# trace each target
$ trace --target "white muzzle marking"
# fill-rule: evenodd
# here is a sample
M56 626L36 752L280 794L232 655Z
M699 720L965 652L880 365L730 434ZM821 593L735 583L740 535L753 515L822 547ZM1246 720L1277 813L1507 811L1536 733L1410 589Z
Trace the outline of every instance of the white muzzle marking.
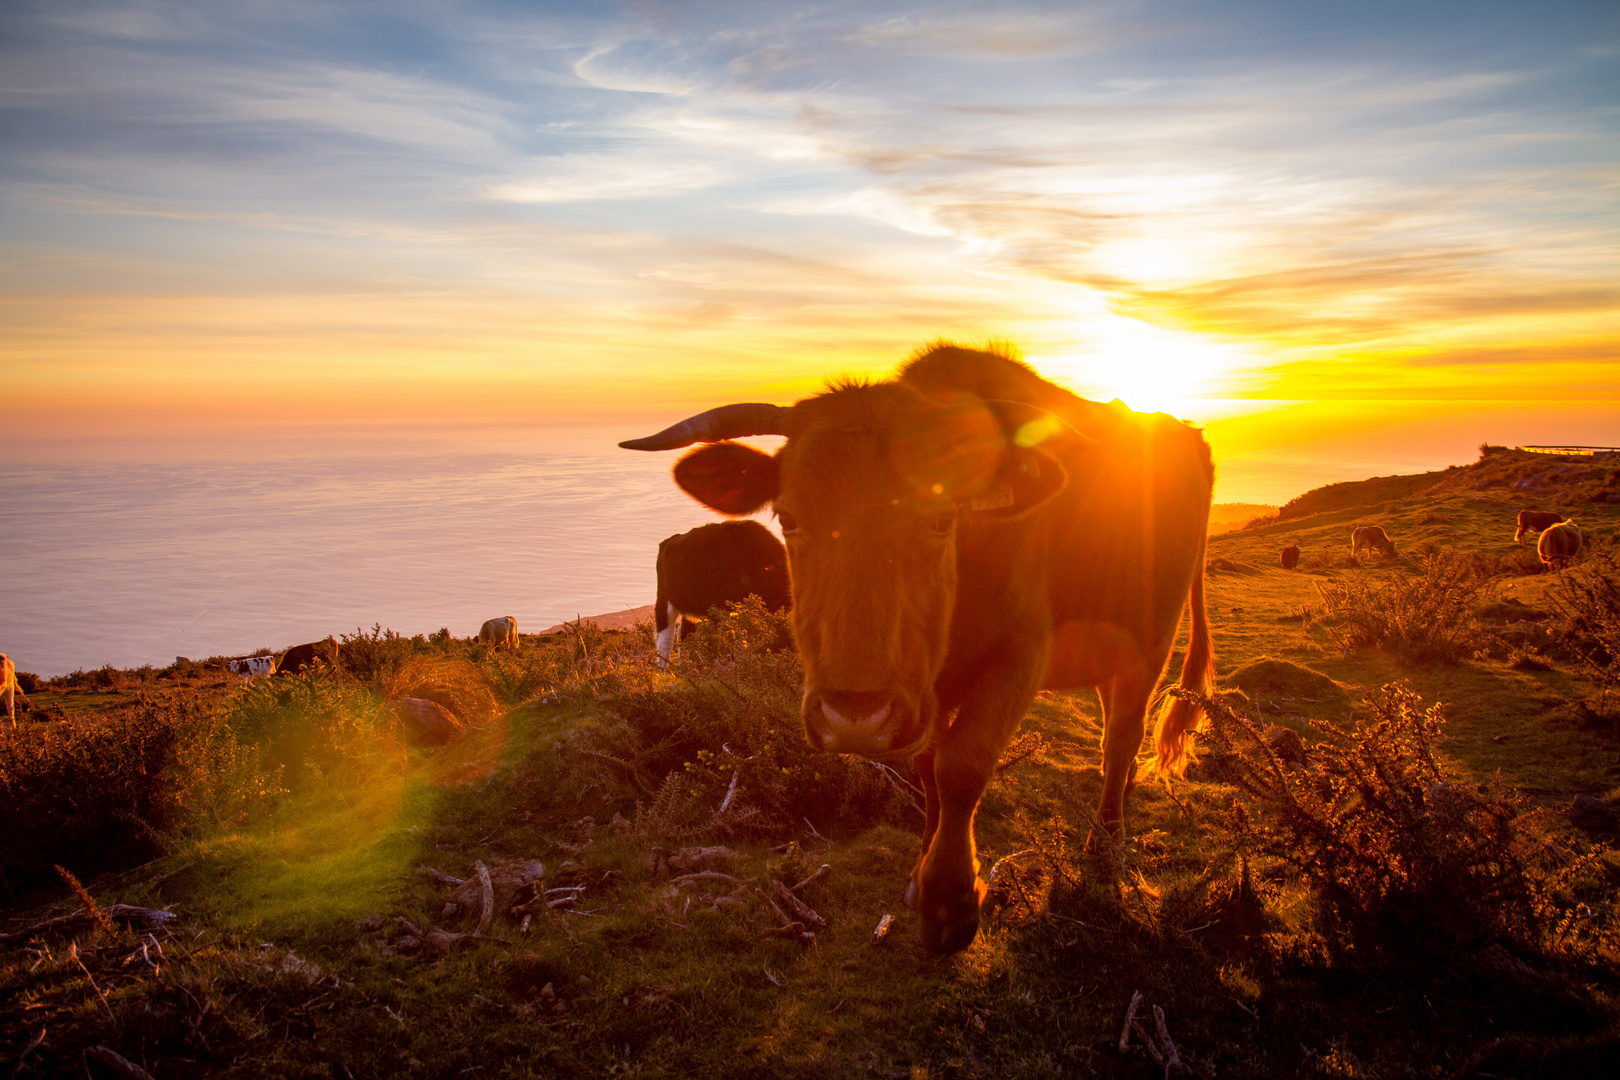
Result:
M865 754L887 751L892 734L883 729L891 713L892 702L864 717L850 718L841 713L831 705L824 701L819 705L828 725L822 732L824 749L834 752Z

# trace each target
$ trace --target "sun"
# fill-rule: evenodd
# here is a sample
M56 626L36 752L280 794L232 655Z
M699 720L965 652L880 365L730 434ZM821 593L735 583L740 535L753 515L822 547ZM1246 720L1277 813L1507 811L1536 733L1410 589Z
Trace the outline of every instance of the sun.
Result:
M1139 320L1111 313L1087 319L1078 336L1083 343L1070 355L1053 357L1049 363L1071 386L1085 396L1101 400L1119 399L1135 410L1183 413L1189 401L1232 393L1243 371L1253 366L1253 360L1238 347L1188 333L1157 327Z

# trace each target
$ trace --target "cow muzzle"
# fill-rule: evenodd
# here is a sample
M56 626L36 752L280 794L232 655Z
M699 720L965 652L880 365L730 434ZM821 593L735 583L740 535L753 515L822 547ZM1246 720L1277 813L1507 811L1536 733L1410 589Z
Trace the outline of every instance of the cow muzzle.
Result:
M918 730L916 711L905 702L886 692L852 691L825 691L806 702L805 716L807 736L812 745L828 752L854 754L880 761L912 757L921 745L923 733Z

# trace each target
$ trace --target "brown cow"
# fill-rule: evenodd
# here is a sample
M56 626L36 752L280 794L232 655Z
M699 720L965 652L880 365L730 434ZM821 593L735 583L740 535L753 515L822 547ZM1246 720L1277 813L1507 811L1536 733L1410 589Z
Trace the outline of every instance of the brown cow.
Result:
M1395 545L1381 526L1357 526L1352 529L1352 554L1357 555L1363 550L1376 550L1388 557L1394 557L1396 553Z
M1281 549L1281 564L1284 569L1289 570L1293 570L1297 567L1300 556L1300 548L1296 545L1291 545Z
M1538 554L1542 562L1551 567L1557 568L1565 566L1579 551L1583 542L1583 535L1579 527L1572 521L1566 520L1549 527L1542 532L1538 541Z
M1521 510L1517 516L1517 527L1515 542L1522 544L1525 537L1532 534L1538 535L1551 526L1567 520L1560 514L1549 511Z
M301 644L290 647L278 660L275 671L277 675L298 674L313 668L317 659L324 659L334 663L339 652L337 643L330 637L321 641Z
M15 695L18 688L13 662L7 654L0 653L0 700L3 704L4 717L16 728L15 709Z
M515 617L507 616L486 620L482 625L479 635L479 641L495 648L505 647L510 651L518 650L520 644Z
M1190 597L1191 631L1179 686L1204 691L1212 685L1213 655L1204 602L1203 559L1214 468L1202 434L1176 418L1082 400L1005 355L938 344L912 359L891 382L841 384L791 407L751 404L719 407L624 447L656 451L709 441L676 464L676 484L716 511L741 516L772 504L788 545L796 639L807 677L801 711L812 746L886 761L915 757L927 800L923 850L906 899L920 910L924 944L935 952L956 952L974 940L982 896L972 826L976 807L1003 750L1039 689L1097 687L1104 708L1102 824L1122 836L1124 796L1143 737L1145 715ZM1184 766L1200 709L1171 697L1158 722L1157 766L1168 772ZM759 433L788 436L774 456L724 439Z

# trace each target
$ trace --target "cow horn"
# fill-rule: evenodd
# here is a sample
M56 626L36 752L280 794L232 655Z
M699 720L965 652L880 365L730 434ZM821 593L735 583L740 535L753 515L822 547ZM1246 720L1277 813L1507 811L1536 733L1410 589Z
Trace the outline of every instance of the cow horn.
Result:
M633 450L654 451L680 448L698 442L713 442L750 435L787 435L787 421L790 410L777 405L761 403L739 403L717 407L690 417L652 436L620 442L619 447Z

